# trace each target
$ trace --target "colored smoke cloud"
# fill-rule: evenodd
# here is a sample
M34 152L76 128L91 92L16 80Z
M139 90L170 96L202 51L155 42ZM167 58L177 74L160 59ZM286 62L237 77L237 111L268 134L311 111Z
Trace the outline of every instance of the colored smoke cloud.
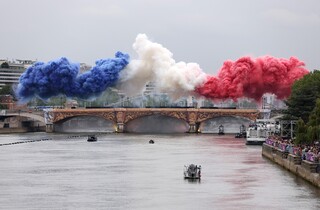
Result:
M250 57L243 57L234 62L232 61L226 61L220 70L217 77L205 74L201 69L198 64L194 63L176 62L172 57L172 53L161 45L150 41L145 34L139 34L133 46L138 55L138 60L132 60L126 68L120 74L120 89L129 94L134 95L141 92L149 81L154 81L159 90L167 93L175 99L186 95L197 95L212 99L232 99L237 100L238 98L247 97L259 101L264 93L273 93L280 99L286 98L290 95L292 83L309 72L304 67L304 63L293 57L289 59L277 58L269 56L261 57L254 59Z
M280 99L288 97L290 94L292 84L298 79L302 78L309 71L304 68L304 63L293 57L286 59L267 56L257 58L243 57L235 61L225 61L217 76L208 75L202 71L198 64L194 63L176 62L173 58L173 54L167 49L160 44L150 41L145 34L138 34L132 48L137 52L138 58L134 59L129 62L129 55L119 52L116 53L115 58L96 60L96 65L91 69L85 73L79 74L80 67L78 63L72 63L66 58L62 58L46 63L38 62L29 68L21 75L19 83L16 90L16 94L21 102L26 102L35 97L43 99L48 99L53 96L64 95L68 97L75 97L83 99L89 99L97 97L109 87L117 87L129 96L136 95L142 93L147 83L154 82L159 92L165 92L174 99L187 95L202 96L212 99L236 99L246 97L259 101L264 93L274 93Z
M103 59L96 61L96 65L91 69L83 74L79 74L80 65L76 63L71 63L68 59L63 57L57 60L48 62L49 63L37 62L26 70L21 76L16 92L16 94L20 101L24 102L28 101L34 97L38 97L42 99L49 99L50 97L57 96L62 94L68 97L77 97L83 99L88 99L99 96L107 88L115 85L119 77L119 73L129 62L129 55L120 52L117 52L114 59Z
M259 101L264 93L273 93L280 99L286 98L290 95L292 83L310 72L304 68L304 63L292 56L290 59L276 58L269 56L265 56L254 59L250 57L243 57L234 62L232 61L226 61L220 70L217 77L212 76L208 76L207 81L202 85L196 88L196 92L203 96L213 99L222 99L231 98L235 100L242 97L247 97Z
M142 92L148 82L154 82L159 91L168 93L171 97L176 99L182 96L191 95L193 94L196 87L202 84L206 81L206 75L200 68L198 64L194 63L176 62L172 57L172 53L161 45L157 43L151 42L145 34L139 34L136 39L135 43L133 44L133 48L138 55L138 59L132 60L120 75L119 88L131 96Z

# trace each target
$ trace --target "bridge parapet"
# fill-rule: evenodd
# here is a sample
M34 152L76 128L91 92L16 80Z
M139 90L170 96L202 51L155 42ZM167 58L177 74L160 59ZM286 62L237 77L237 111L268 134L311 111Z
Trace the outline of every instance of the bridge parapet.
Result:
M198 118L198 122L202 122L209 119L217 117L226 116L236 116L245 118L249 119L253 121L257 119L259 115L259 111L254 109L203 109L205 110L199 109L197 114Z

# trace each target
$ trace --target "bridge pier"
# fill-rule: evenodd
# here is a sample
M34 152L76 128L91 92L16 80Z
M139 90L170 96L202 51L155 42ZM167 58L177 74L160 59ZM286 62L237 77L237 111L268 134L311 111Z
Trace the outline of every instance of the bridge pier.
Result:
M46 124L46 132L49 133L53 133L54 131L54 125L52 124Z
M119 133L123 133L124 131L124 123L117 123L117 128L116 132Z
M192 133L198 133L199 125L199 123L189 123L189 131L187 132Z

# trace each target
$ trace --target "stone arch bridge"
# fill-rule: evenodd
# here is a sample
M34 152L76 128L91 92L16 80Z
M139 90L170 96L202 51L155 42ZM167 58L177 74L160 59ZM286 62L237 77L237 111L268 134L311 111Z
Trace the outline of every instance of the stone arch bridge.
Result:
M46 130L48 132L55 132L54 125L62 121L72 117L81 116L94 116L101 117L107 120L113 121L117 125L116 132L122 133L126 124L130 121L144 116L157 115L161 115L175 118L186 121L190 126L189 131L190 133L194 133L198 131L199 125L206 120L218 117L227 116L235 116L249 119L253 121L257 119L259 115L259 111L255 109L207 109L185 108L100 108L98 109L55 109L45 112Z

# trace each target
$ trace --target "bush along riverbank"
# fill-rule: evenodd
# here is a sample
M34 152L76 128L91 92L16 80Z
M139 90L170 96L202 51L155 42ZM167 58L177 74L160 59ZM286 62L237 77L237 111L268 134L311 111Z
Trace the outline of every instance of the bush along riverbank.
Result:
M262 155L267 158L281 166L290 171L296 175L308 181L316 186L320 188L320 165L319 161L318 154L304 153L304 151L301 152L301 147L296 147L289 143L290 142L275 140L277 139L268 138L262 147Z

